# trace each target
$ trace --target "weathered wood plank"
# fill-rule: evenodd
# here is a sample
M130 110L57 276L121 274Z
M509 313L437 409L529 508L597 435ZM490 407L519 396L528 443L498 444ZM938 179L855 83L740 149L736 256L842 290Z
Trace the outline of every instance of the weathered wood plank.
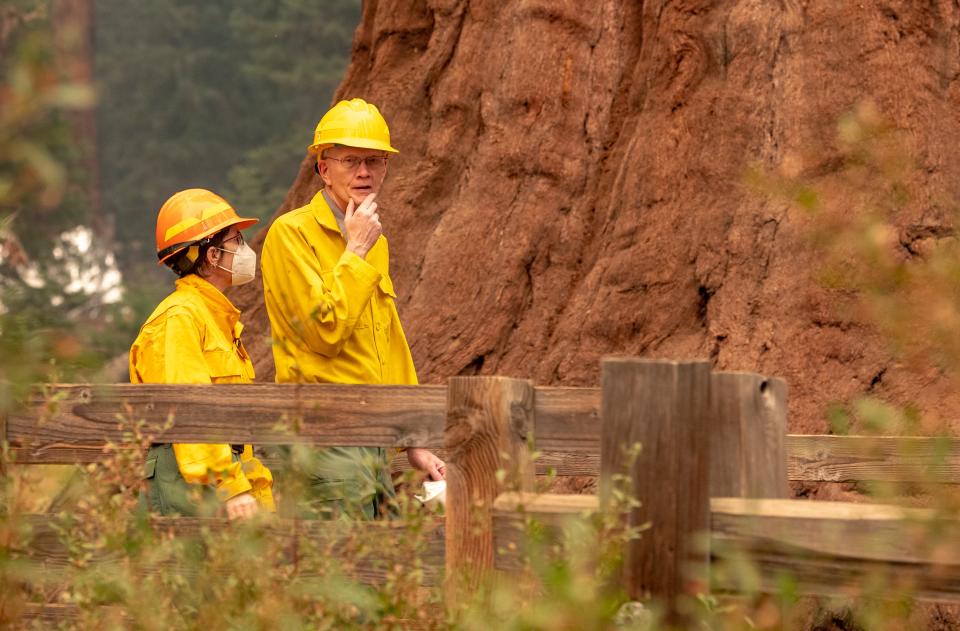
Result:
M709 469L711 428L709 422L710 363L705 361L681 362L634 359L605 359L602 365L602 418L600 501L602 510L610 510L617 475L628 475L632 483L631 494L641 503L626 515L627 526L638 527L649 522L652 529L639 539L629 542L625 548L622 587L632 599L639 600L651 594L664 602L669 611L673 609L679 596L702 588L707 574L708 554L694 546L693 538L696 534L709 531ZM643 449L634 462L629 462L628 449L639 442ZM673 610L675 621L680 621L678 610Z
M749 566L757 581L755 585L750 581L752 588L762 592L775 594L781 592L786 576L799 595L833 598L855 598L864 594L876 599L891 596L899 598L906 593L915 601L949 604L960 604L960 573L955 566L945 566L934 563L901 564L836 557L829 557L792 553L777 546L767 549L759 542L748 550L750 556ZM736 572L714 571L711 575L711 590L717 594L743 591L743 586ZM713 550L742 546L742 542L717 536L710 540ZM714 556L714 567L722 566L723 558ZM864 593L868 586L872 586L870 594Z
M446 406L446 388L441 386L377 386L326 384L258 384L198 386L142 384L121 384L102 386L56 386L51 397L35 393L25 411L9 414L7 437L17 449L20 463L44 461L43 452L55 450L77 456L94 452L106 441L123 442L125 432L121 418L145 422L142 431L156 442L216 442L270 444L305 442L322 445L442 446Z
M935 511L883 505L772 499L715 498L711 500L711 548L713 555L711 591L740 591L744 575L741 554L749 555L747 565L755 570L746 574L759 580L755 587L762 591L775 592L782 587L783 577L790 577L801 594L826 596L855 595L882 576L919 600L960 603L960 521L940 518ZM495 503L494 527L496 548L496 569L515 572L523 566L525 550L524 522L529 516L545 528L548 537L558 538L563 522L599 509L597 496L578 496L503 494ZM725 565L726 560L733 560L732 569Z
M804 552L848 558L896 563L926 563L935 558L940 562L960 566L960 521L939 519L935 511L928 509L910 509L888 505L792 500L755 500L736 498L712 498L711 503L711 527L714 534L733 538L769 541Z
M726 497L783 498L789 495L784 442L787 412L787 387L785 381L742 372L716 372L711 375L710 408L711 423L710 454L710 497Z
M52 391L65 397L49 412L44 397L35 396L27 413L11 414L6 427L15 459L22 464L90 463L104 460L103 442L123 439L118 414L147 421L146 432L163 427L170 412L177 414L173 425L158 437L164 440L250 442L261 444L308 441L318 444L366 444L440 446L445 403L445 386L366 386L323 384L256 384L229 386L136 385L123 384L106 386L61 386ZM951 438L907 437L817 436L791 435L786 438L788 478L797 481L883 481L960 483L960 440ZM599 388L536 388L535 402L537 449L542 454L536 464L541 475L552 467L558 475L598 475L600 443ZM282 418L291 418L300 410L305 420L293 438L282 427Z
M264 526L270 539L278 546L290 547L295 536L315 542L363 541L376 543L372 549L391 549L399 546L402 539L410 536L402 522L354 522L300 521L294 526L291 522L279 521ZM27 549L29 557L44 564L51 577L69 566L68 552L51 523L50 515L27 515L26 519L31 529L32 537ZM437 585L443 573L444 559L444 529L442 521L438 521L426 534L426 550L421 557L426 585ZM202 529L219 530L230 528L234 525L224 519L180 518L153 518L153 529L181 537L197 537ZM359 582L372 585L382 585L386 580L389 570L382 563L381 555L370 555L370 558L354 559L345 554L334 558L339 561L348 561L352 567L350 574ZM101 557L96 562L107 565L120 559ZM339 545L329 545L335 555L340 549Z
M861 481L937 482L947 484L960 484L960 440L919 437L903 438L883 437L789 435L786 439L788 479L793 481L826 482ZM99 440L85 444L48 443L30 448L14 446L11 451L16 461L22 464L85 464L104 461L109 455ZM537 475L545 475L552 471L559 476L600 476L600 453L540 451L535 463ZM394 458L392 468L396 473L409 469L405 455L401 453ZM435 452L445 459L447 452L439 447ZM858 445L862 439L867 445Z
M56 628L60 625L67 623L74 625L81 623L84 619L86 611L77 605L47 603L43 604L26 604L22 613L21 622L43 623L51 628ZM105 606L98 612L101 619L106 619L119 625L129 621L122 608L114 606Z
M599 476L599 454L592 455L580 453L546 452L537 452L538 456L535 461L536 474L543 476L550 474L554 474L558 476ZM405 453L401 452L395 455L391 462L391 471L395 474L400 474L411 469ZM449 459L449 451L445 449L432 449L433 453L443 459Z
M535 430L537 451L575 454L599 454L600 450L601 420L600 415L600 388L575 388L537 387L535 401ZM596 475L597 469L591 475Z
M960 483L960 439L941 437L881 437L814 435L787 435L786 440L788 459L788 475L790 480L839 482L846 481L895 481L911 483L933 482L955 484Z
M567 495L524 493L509 492L501 494L494 503L494 546L495 552L494 565L497 570L505 572L516 572L522 570L529 543L525 527L527 519L531 518L540 526L550 532L548 539L556 539L566 521L579 519L583 515L597 512L600 506L597 495Z
M67 624L72 628L88 619L90 611L76 605L48 603L42 604L26 604L19 621L34 624L44 623L44 628L59 628L60 625ZM117 606L101 606L97 612L97 621L106 621L108 628L128 628L132 623L124 608ZM399 619L394 622L396 628L413 631L424 630L431 630L437 628L437 623L433 621L427 621L404 619ZM13 620L14 624L11 628L20 628Z
M446 593L450 602L455 602L478 587L489 572L493 570L494 554L492 513L494 500L504 489L532 490L535 474L530 455L533 438L534 389L530 381L497 377L455 377L450 379L448 387L448 414L446 430L447 466L446 539Z
M908 590L917 599L960 603L960 521L940 519L934 511L881 505L787 500L746 500L738 498L715 498L711 501L712 551L717 561L746 553L760 577L762 590L774 591L783 575L790 576L803 594L833 596L840 594L856 595L860 589L881 576ZM739 588L736 575L721 571L712 574L712 589L731 590Z
M86 464L102 462L110 456L109 452L104 451L102 444L93 443L85 446L63 446L48 444L41 448L13 448L12 453L17 463L24 464ZM559 476L599 476L599 450L595 453L540 452L535 462L537 475L546 475L552 472ZM391 470L396 474L410 469L405 453L397 453L391 463ZM446 459L449 453L444 448L433 448L432 451L440 457ZM271 465L265 460L268 467Z

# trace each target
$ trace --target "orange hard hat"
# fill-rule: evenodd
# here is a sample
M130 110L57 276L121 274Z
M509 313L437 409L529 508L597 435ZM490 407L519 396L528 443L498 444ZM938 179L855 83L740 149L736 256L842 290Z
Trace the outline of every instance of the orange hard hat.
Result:
M203 240L230 226L236 225L238 230L242 230L258 222L256 218L241 218L227 201L209 190L196 188L181 191L170 197L163 205L158 214L156 230L156 247L159 263L164 263L186 248L196 248L192 262L196 260L196 255Z

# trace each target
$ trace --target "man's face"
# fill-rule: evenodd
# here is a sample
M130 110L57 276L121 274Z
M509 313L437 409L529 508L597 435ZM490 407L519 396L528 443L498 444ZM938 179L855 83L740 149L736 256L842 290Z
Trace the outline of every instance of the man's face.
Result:
M318 160L318 170L328 192L342 210L346 210L348 201L352 199L357 207L370 193L379 193L387 171L386 160L388 154L381 150L336 146L323 152L324 157Z

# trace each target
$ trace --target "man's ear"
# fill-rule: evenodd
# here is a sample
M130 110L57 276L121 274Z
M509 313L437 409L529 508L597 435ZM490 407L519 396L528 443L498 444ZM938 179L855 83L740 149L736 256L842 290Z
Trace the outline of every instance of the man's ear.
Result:
M315 165L315 170L320 177L324 181L325 185L329 185L328 176L327 178L328 169L328 165L325 160L319 159Z

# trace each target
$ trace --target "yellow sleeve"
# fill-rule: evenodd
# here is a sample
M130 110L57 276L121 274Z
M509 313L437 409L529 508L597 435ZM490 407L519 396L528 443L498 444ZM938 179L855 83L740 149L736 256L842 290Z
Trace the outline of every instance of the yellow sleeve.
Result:
M208 369L202 353L201 336L201 325L188 310L181 307L173 307L156 320L145 326L131 351L131 381L138 383L211 383Z
M316 256L302 234L293 227L275 223L268 234L263 249L262 272L267 300L274 302L271 316L282 320L279 324L302 340L309 351L328 357L335 357L352 334L358 319L366 307L382 276L370 263L351 252L345 250L332 270L321 270Z
M216 485L218 499L224 501L242 493L251 491L252 486L245 475L242 462L233 460L233 455L230 446L225 444L174 444L173 448L181 474L188 483Z
M186 309L173 308L159 320L143 331L131 358L131 365L135 366L138 379L146 383L172 383L193 384L212 383L208 368L203 355L201 337L201 325ZM216 485L218 497L225 500L251 489L251 485L244 475L241 462L233 462L231 447L226 444L174 444L173 448L180 472L188 483Z
M272 493L273 479L271 471L253 455L252 445L245 445L241 458L244 473L252 488L250 492L258 502L260 507L270 512L277 512Z

